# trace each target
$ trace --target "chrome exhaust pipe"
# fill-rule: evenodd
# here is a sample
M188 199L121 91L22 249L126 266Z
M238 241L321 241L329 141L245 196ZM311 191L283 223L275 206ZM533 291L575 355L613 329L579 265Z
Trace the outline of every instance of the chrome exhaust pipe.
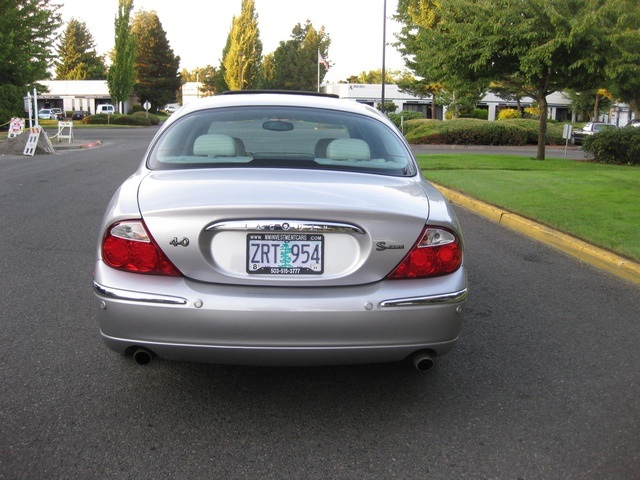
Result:
M433 367L435 362L434 357L430 351L421 350L423 351L418 351L411 355L411 359L416 369L421 372L427 371Z
M136 363L140 365L145 365L149 364L152 360L154 356L153 352L145 348L140 347L136 349L133 353L133 358Z

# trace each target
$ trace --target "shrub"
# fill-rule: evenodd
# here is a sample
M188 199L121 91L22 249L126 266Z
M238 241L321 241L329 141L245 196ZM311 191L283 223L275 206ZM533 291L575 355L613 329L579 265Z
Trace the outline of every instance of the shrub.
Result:
M137 115L124 115L116 116L112 119L112 123L115 125L146 126L150 126L151 124L150 119L143 115L142 116L135 114Z
M596 134L586 138L582 147L589 157L593 158L596 162L603 163L623 165L640 165L640 128L634 128L630 127L628 128L605 130Z
M525 116L528 118L539 118L541 114L540 108L536 105L534 106L527 107L523 110L525 111Z
M460 115L460 118L474 118L484 120L488 120L488 109L485 109L477 108L471 111Z
M153 114L149 113L148 116L148 120L149 118L150 125L158 125L159 123L159 117ZM144 110L142 111L138 111L133 113L132 115L134 116L138 116L142 117L147 118L147 114Z
M113 123L113 118L117 116L118 115L111 115L111 119L108 118L108 115L104 114L97 114L93 115L89 115L83 119L83 123L88 124L102 124Z
M498 120L511 119L516 119L521 118L521 114L520 113L517 109L509 108L504 108L506 109L501 109L498 114Z

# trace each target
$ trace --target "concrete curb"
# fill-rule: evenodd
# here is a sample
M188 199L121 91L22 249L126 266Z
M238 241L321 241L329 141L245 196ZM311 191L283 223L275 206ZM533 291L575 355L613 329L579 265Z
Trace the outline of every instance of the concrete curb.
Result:
M468 209L486 218L534 239L549 245L597 268L636 284L640 284L640 264L602 249L570 236L505 210L477 200L443 186L434 184L450 202Z

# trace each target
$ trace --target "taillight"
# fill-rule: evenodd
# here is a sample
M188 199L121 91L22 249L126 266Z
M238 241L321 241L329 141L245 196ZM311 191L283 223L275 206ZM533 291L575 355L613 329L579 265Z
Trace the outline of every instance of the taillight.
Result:
M443 275L451 273L458 269L462 262L462 249L458 237L451 231L437 227L426 227L423 231L419 241L413 247L396 268L388 275L386 279L409 279Z
M181 276L181 274L147 232L143 222L139 220L131 220L114 224L106 230L102 243L102 257L106 264L115 269L136 273L170 276Z

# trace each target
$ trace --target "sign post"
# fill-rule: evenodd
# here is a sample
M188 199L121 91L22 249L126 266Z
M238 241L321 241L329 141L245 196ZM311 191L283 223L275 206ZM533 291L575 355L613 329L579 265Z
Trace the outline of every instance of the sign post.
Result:
M146 117L148 118L148 112L151 107L151 105L149 101L148 100L144 102L143 107L145 109L146 113Z
M564 158L566 158L567 149L570 138L571 140L572 134L572 125L568 123L564 124L563 131L563 136L562 138L566 140L564 154Z

